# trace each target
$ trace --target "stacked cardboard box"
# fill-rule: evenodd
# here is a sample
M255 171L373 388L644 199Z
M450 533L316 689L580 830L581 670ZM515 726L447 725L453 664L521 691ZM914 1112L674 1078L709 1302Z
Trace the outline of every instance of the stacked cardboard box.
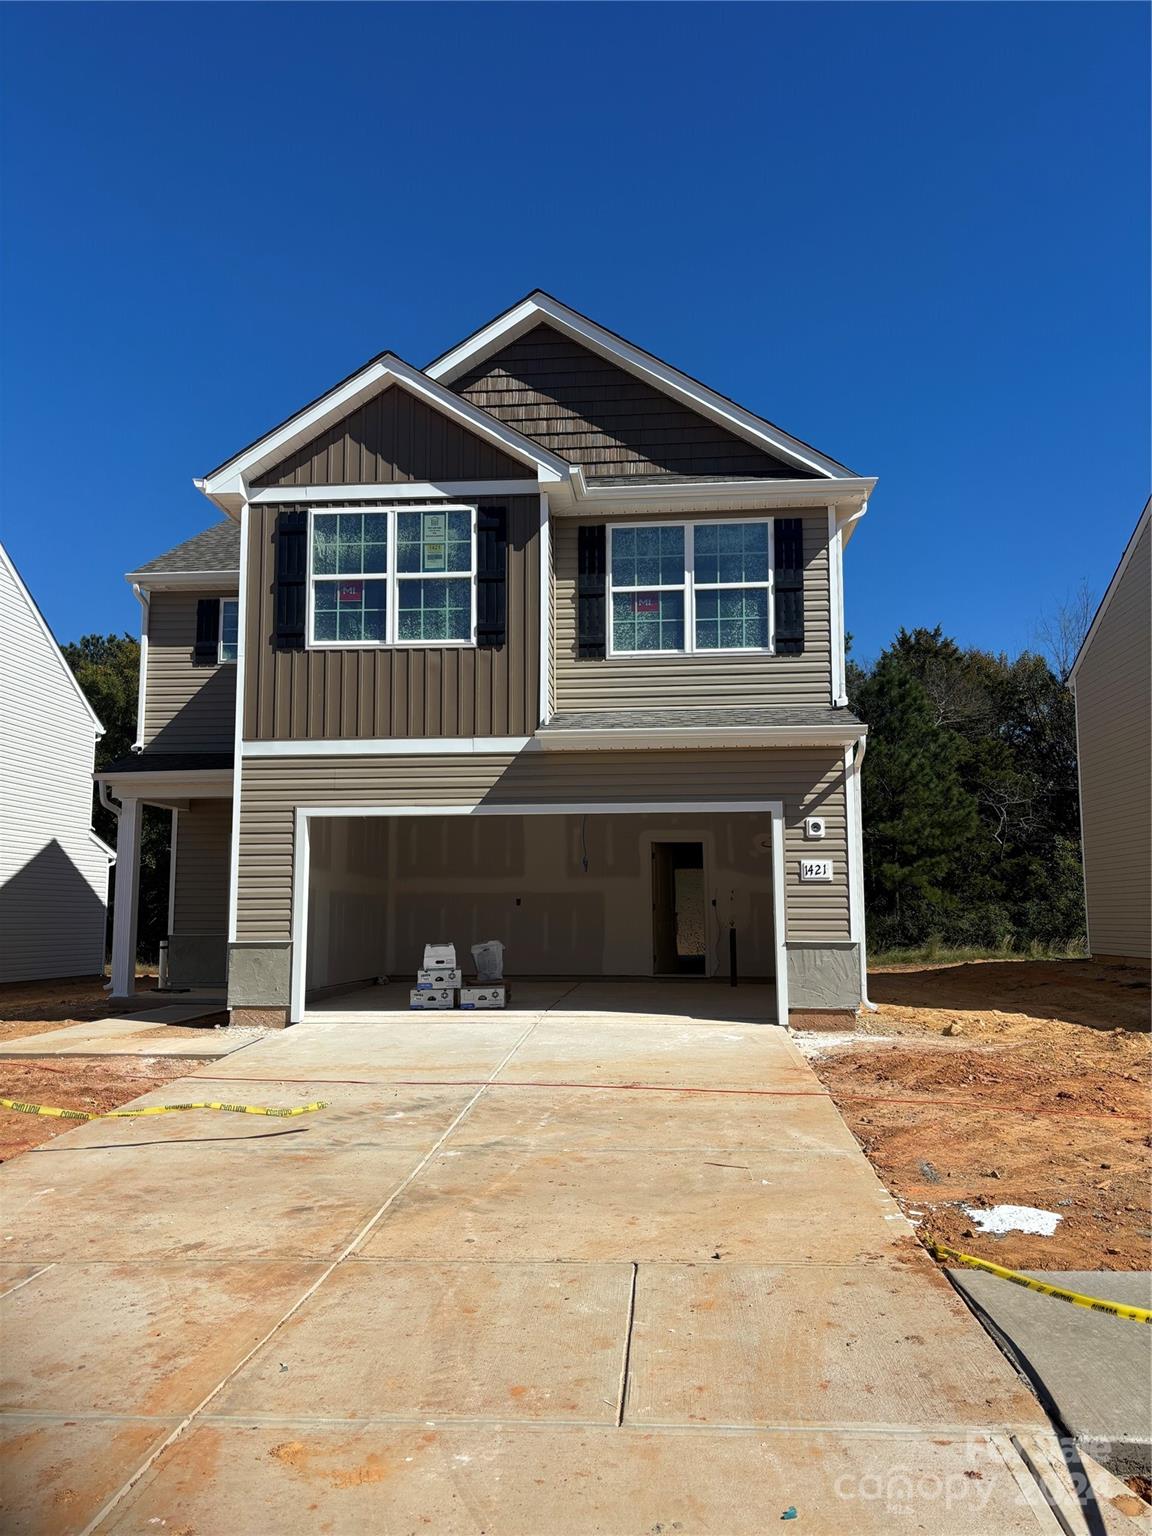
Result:
M457 989L461 986L462 974L456 963L455 950L453 944L427 944L424 950L423 967L418 970L416 985L410 992L410 1009L450 1009L455 1006Z

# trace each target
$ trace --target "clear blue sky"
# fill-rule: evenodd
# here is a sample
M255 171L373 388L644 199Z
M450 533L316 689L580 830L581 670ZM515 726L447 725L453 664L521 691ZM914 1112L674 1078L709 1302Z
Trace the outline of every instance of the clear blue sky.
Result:
M963 642L1015 651L1031 642L1037 617L1083 578L1102 591L1148 492L1148 8L1135 4L8 5L2 8L4 125L3 537L60 638L137 626L137 608L120 576L214 520L190 481L385 347L419 365L538 285L882 483L848 559L849 622L859 655L873 656L899 625L940 624Z

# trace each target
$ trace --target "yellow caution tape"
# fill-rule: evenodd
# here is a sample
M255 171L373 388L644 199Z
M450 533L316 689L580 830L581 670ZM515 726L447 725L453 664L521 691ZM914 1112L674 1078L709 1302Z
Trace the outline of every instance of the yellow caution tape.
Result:
M1098 1312L1146 1324L1152 1324L1152 1310L1088 1296L1035 1280L1018 1272L961 1252L927 1238L926 1245L933 1256L939 1259L949 1259L992 1274L1022 1287Z
M88 1112L22 1102L0 1097L0 1108L40 1116L82 1121L116 1118L132 1118L157 1115L171 1112L201 1109L273 1117L293 1117L327 1108L327 1100L298 1106L268 1107L230 1104L212 1101L155 1106L132 1110L118 1110L105 1113Z

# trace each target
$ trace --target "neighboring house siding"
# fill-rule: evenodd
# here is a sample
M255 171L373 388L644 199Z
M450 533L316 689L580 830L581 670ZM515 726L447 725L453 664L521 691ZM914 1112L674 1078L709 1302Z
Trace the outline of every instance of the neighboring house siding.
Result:
M396 385L374 398L253 481L255 488L325 484L369 484L428 480L535 479L535 469L509 455Z
M198 594L158 591L151 593L149 609L145 717L142 741L145 748L160 751L218 751L232 748L235 728L236 665L198 666L194 664Z
M1075 683L1085 879L1089 941L1092 954L1148 958L1152 953L1152 750L1150 636L1152 628L1152 535L1147 524L1078 667Z
M463 397L566 460L583 465L586 475L715 475L775 478L807 478L809 474L768 454L546 324L540 324L457 380L452 387Z
M556 571L555 693L556 711L664 707L745 707L752 704L828 705L831 697L831 645L827 514L804 515L804 584L805 644L803 654L771 656L708 655L584 658L577 657L576 604L578 529L582 520L558 517L551 526ZM629 517L617 521L677 521L666 514L651 518ZM758 514L712 514L713 520L730 521ZM696 514L694 520L704 520L709 514ZM783 511L778 516L802 515Z
M503 647L381 648L280 651L273 649L275 601L275 542L278 505L254 506L250 512L246 682L244 734L246 740L311 740L530 735L539 721L539 498L534 495L479 499L479 506L501 506L508 514L507 583L507 636Z
M293 757L246 760L243 771L237 937L242 941L282 941L291 937L294 812L296 807L383 808L392 805L518 804L783 799L786 824L786 935L789 942L841 944L850 938L847 868L847 836L843 757L835 750L743 750L718 751L604 752L475 756ZM814 853L834 861L834 882L804 885L799 878L800 859ZM804 840L803 818L814 813L827 819L827 835L818 845ZM764 861L764 881L771 884L771 863ZM756 818L749 817L750 838Z
M100 973L104 960L109 858L91 834L95 726L69 678L61 658L5 562L0 559L0 653L4 657L0 693L0 981Z

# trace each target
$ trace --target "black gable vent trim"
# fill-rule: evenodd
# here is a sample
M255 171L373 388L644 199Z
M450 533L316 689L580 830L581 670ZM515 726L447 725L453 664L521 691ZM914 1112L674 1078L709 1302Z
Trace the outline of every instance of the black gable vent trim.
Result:
M302 509L284 509L277 516L275 539L274 649L281 651L303 650L305 646L307 596L308 536L308 513Z
M577 624L577 656L582 659L604 658L606 654L606 524L582 525L578 528Z
M220 598L205 598L198 600L196 618L196 635L192 663L197 667L216 666L219 658L220 614Z
M502 648L506 642L507 620L507 509L503 507L480 507L477 514L477 616L476 645L482 648Z
M803 654L805 641L804 616L803 520L798 518L775 518L774 525L775 648L777 654Z

